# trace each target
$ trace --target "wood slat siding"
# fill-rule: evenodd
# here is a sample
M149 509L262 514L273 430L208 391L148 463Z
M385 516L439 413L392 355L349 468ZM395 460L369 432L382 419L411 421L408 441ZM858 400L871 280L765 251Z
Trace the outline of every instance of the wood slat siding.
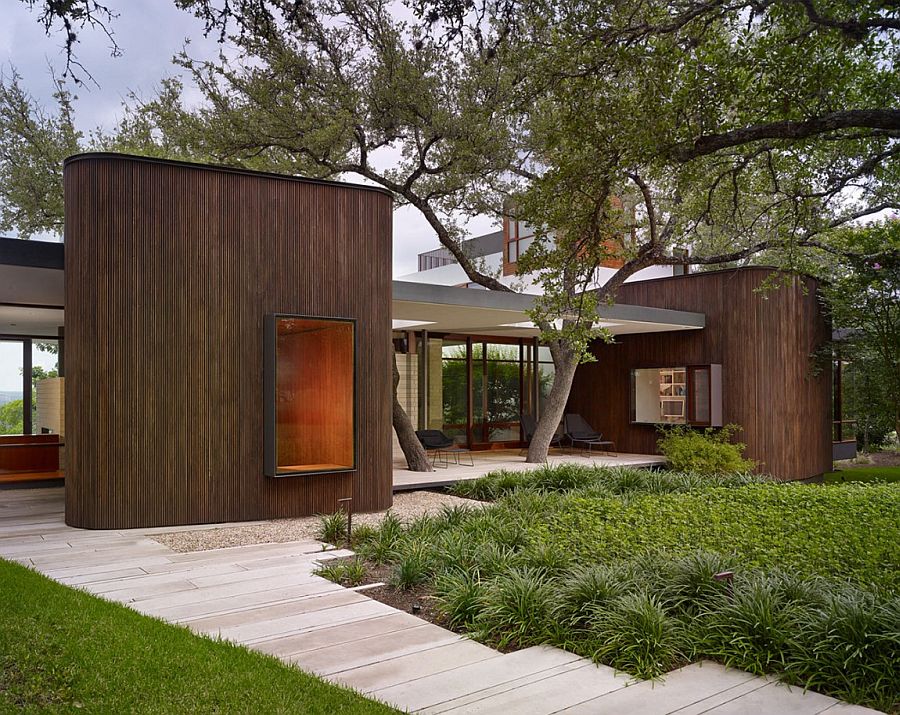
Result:
M355 511L389 508L392 501L390 387L391 197L381 192L349 186L112 155L81 155L65 164L66 246L66 522L86 528L126 528L301 516L337 510L339 498L352 496ZM263 323L265 314L279 312L357 319L358 468L355 472L270 479L263 475Z
M830 337L830 328L820 308L813 279L799 280L770 292L756 292L772 269L747 268L628 283L621 288L617 299L623 303L706 313L706 328L699 330L620 336L613 345L595 344L596 361L577 368L568 409L582 414L593 426L615 441L622 452L657 453L655 427L630 424L630 369L644 367L671 367L713 363L722 363L724 423L736 423L744 428L738 439L747 444L746 456L759 462L759 470L783 480L810 478L832 469L830 420L831 378L828 368L817 373L811 354Z

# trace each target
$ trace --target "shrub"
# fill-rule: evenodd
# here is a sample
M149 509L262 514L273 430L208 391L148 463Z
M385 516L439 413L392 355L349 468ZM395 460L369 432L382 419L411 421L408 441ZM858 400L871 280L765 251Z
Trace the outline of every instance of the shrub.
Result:
M747 579L736 580L732 596L721 596L700 618L699 648L706 654L732 666L761 675L784 670L791 657L794 644L793 637L800 621L800 605L787 599L775 580L761 575L755 575Z
M501 649L512 645L523 648L545 642L555 599L554 589L550 580L544 572L528 568L514 568L494 579L485 593L485 604L479 618L479 626L487 632L482 636L495 641Z
M341 543L347 538L347 515L342 510L331 514L319 516L320 522L318 533L319 540L334 545Z
M720 474L749 471L756 467L755 463L742 457L745 445L741 443L734 443L730 440L740 428L736 425L731 424L720 429L708 428L701 432L688 426L675 426L661 428L662 436L657 443L662 454L667 457L670 467L674 470L704 474Z
M378 564L386 563L396 554L404 537L403 523L393 513L388 512L370 538L359 545L356 549L360 555Z
M468 573L458 572L443 573L436 577L434 585L437 609L447 620L448 625L452 628L462 630L469 630L473 628L484 605L486 589L482 582Z
M787 667L789 678L807 687L824 690L851 702L866 701L885 711L894 711L900 703L900 680L895 672L900 655L900 599L896 598L881 602L871 594L851 589L832 594L824 608L807 608L799 620L797 653Z
M625 594L634 585L622 570L601 565L575 567L561 579L560 598L556 610L556 617L575 627L586 627L599 611L606 609L612 600Z
M349 586L355 586L360 584L365 580L366 570L364 562L357 558L350 560L340 559L332 560L321 565L314 573L333 582Z
M397 560L392 577L392 584L403 589L411 588L424 582L432 574L433 562L431 554L425 544L421 542L414 542L402 551Z
M727 593L727 582L715 580L714 575L734 569L735 558L711 552L698 551L674 560L667 572L663 595L666 605L678 613L688 615L696 615L701 608Z
M598 612L592 632L596 647L592 655L594 659L641 678L655 678L675 667L684 659L681 646L681 627L675 619L667 615L661 603L656 597L645 592L637 592L621 596L611 601L608 608Z

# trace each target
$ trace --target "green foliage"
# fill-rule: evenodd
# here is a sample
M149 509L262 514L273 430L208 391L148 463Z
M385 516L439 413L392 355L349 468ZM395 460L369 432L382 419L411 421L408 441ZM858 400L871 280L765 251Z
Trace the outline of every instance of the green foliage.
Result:
M500 649L512 646L523 648L545 642L555 601L555 595L551 580L544 571L525 567L513 567L490 582L484 597L484 606L478 618L478 624L490 640L495 640Z
M863 482L900 482L900 467L863 467L859 468L849 468L824 474L824 483Z
M670 466L673 470L703 474L722 474L751 471L755 467L755 463L742 457L746 445L731 441L734 434L740 430L739 426L731 424L719 429L708 428L701 432L688 426L675 426L661 428L662 436L657 443L662 454L667 457Z
M860 430L869 437L869 444L878 445L891 430L900 434L900 220L891 219L837 232L834 242L843 249L862 254L859 258L820 271L827 282L822 291L834 325L848 331L848 337L837 346L842 359L850 361L845 381L846 417L860 419Z
M754 576L736 587L732 595L722 594L716 603L702 614L699 628L701 635L698 649L729 665L761 675L773 672L783 672L790 661L794 635L798 626L799 608L797 603L787 598L774 579Z
M468 631L473 630L483 610L486 590L485 582L473 574L458 570L441 573L435 578L434 586L437 608L446 620L449 627L457 630Z
M387 713L396 711L282 663L278 659L232 644L194 635L189 630L146 617L130 609L60 585L20 565L0 560L0 581L3 585L3 608L0 614L0 712L175 713L245 712L249 701L257 712L296 712L298 703L303 703L303 712L320 715L335 713Z
M598 611L589 631L588 641L596 641L596 649L592 655L594 659L641 678L653 678L675 667L685 659L682 650L682 625L666 612L658 598L645 592L636 591L615 598L609 603L609 607Z
M408 574L408 583L428 584L448 625L492 645L510 649L547 642L643 677L655 677L688 661L711 658L763 672L840 697L890 710L900 697L893 670L900 627L896 593L899 588L900 492L895 485L819 485L774 483L749 474L703 476L629 469L566 468L494 473L465 488L497 500L481 509L460 509L432 517L434 528L419 520L406 527L390 522L387 561ZM713 577L725 570L735 573L731 583ZM847 673L840 673L840 661L849 658Z
M331 514L323 515L319 516L320 523L318 533L319 540L334 545L342 543L346 540L348 522L346 513L342 510Z
M487 501L494 501L508 495L515 494L522 499L524 494L541 495L569 493L577 491L585 495L603 496L622 495L645 493L664 493L690 491L705 486L737 486L765 481L765 477L754 475L747 472L714 474L708 476L670 471L651 471L626 467L607 468L563 463L555 466L545 466L525 471L512 471L498 470L478 479L459 482L451 487L451 491L458 496Z
M870 702L887 711L896 710L900 697L896 680L896 666L900 649L900 598L882 601L869 594L848 590L830 593L824 607L803 610L796 623L794 657L787 664L789 678L807 687L819 690L828 689L853 702Z
M399 545L404 536L403 524L395 514L388 512L379 525L368 538L357 546L357 553L378 564L383 564L396 554Z
M891 484L853 484L826 486L770 483L731 488L711 488L686 493L633 495L627 502L614 498L571 495L545 516L543 522L532 526L531 537L554 541L564 539L581 562L628 558L658 549L676 557L698 550L730 555L744 568L789 568L806 575L824 575L879 587L900 587L900 556L895 545L900 542L900 525L895 515L900 512L900 491Z
M24 414L23 412L24 402L21 398L17 400L12 400L0 406L0 434L22 434L24 430Z
M313 573L332 582L347 586L356 586L361 584L365 580L366 574L365 562L358 558L354 559L332 559L325 562Z
M421 541L416 540L411 543L408 548L402 550L396 560L391 581L392 585L396 586L402 589L409 589L426 581L433 571L433 560L428 546Z

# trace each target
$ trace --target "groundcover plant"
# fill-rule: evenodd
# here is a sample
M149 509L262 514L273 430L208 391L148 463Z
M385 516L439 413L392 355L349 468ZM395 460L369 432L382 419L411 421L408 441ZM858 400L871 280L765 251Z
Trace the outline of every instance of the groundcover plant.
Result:
M424 589L436 601L441 619L448 626L503 650L545 643L558 646L643 678L657 677L685 663L707 658L759 674L776 674L784 680L853 702L896 712L900 696L896 665L900 660L900 491L895 484L783 485L752 474L701 475L626 469L588 468L566 465L521 473L499 472L455 486L456 494L491 502L480 509L457 507L404 524L391 515L377 528L354 533L353 546L371 568L390 568L394 587Z

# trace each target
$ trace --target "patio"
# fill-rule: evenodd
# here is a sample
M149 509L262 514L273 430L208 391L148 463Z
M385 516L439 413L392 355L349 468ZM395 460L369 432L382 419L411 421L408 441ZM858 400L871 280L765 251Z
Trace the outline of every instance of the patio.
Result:
M439 467L432 472L413 472L407 469L405 461L395 459L393 466L393 492L409 490L437 488L451 485L457 482L476 479L496 470L525 471L540 466L525 462L525 458L517 449L503 450L477 451L465 454L466 459L471 453L474 465L450 463L447 468ZM657 455L620 453L616 454L599 453L586 458L576 451L553 449L549 455L547 463L552 466L567 463L588 466L617 467L659 467L665 465L667 458Z

